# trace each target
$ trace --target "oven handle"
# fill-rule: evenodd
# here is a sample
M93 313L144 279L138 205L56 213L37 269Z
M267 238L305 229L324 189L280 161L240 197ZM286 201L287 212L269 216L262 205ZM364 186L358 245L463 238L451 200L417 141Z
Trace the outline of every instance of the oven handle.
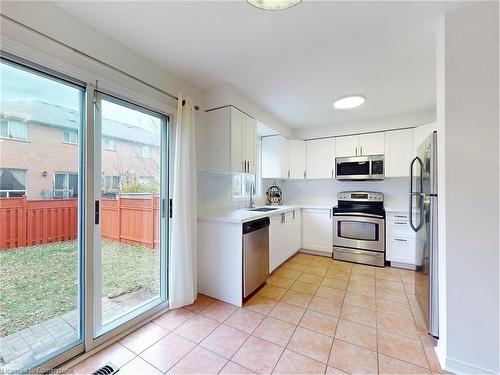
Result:
M335 248L334 251L339 252L345 253L360 254L364 254L368 253L366 251L354 250L347 250ZM378 253L375 253L371 256L379 257L383 257L385 253L381 252L376 252Z
M357 212L352 212L350 213L341 213L335 214L334 212L334 216L359 216L366 217L379 218L383 219L385 217L380 215L369 214Z

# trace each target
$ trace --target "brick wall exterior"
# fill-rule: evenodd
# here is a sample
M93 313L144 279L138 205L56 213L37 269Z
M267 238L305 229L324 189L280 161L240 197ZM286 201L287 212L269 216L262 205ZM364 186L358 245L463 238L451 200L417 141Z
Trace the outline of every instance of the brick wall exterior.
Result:
M42 191L46 190L51 191L53 188L54 172L78 173L78 146L64 143L64 129L36 124L28 124L28 141L23 141L0 138L0 168L27 169L27 195L29 199L42 199ZM102 176L129 176L129 182L133 182L141 176L154 176L158 178L160 158L158 147L151 146L150 158L139 158L133 156L133 146L131 142L116 140L116 151L102 150ZM46 177L42 176L44 171L48 173Z

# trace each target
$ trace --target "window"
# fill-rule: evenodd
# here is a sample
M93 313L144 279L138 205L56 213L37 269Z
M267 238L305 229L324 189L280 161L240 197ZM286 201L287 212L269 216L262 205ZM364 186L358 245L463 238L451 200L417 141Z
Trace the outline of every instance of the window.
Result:
M139 184L144 185L154 183L155 181L154 177L150 176L140 176L139 179Z
M27 124L23 122L2 118L0 122L0 137L5 138L20 140L27 140L28 137L27 132Z
M138 157L145 158L149 158L150 156L150 148L148 145L142 144L134 144L133 152L133 156Z
M64 143L77 145L76 144L78 143L78 135L77 131L64 131Z
M116 142L114 138L107 137L103 137L102 144L103 142L103 147L105 150L109 150L116 151Z
M78 197L78 173L54 173L54 198L73 198Z
M115 190L119 190L121 187L121 177L119 176L105 176L104 181L104 188L107 190L111 189Z
M21 197L26 195L26 170L18 169L12 169L0 168L0 197Z
M253 193L255 196L255 175L245 174L237 174L232 176L232 193L233 199L242 199L248 197L250 189L253 189Z

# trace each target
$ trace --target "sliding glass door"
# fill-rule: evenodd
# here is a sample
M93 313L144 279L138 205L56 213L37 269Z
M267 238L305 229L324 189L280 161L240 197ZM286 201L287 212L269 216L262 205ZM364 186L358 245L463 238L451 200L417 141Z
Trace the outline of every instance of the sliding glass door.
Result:
M168 182L168 117L126 101L98 92L94 94L93 87L2 52L0 67L0 373L20 372L39 367L37 371L54 367L105 342L167 306Z
M82 312L83 308L83 257L80 189L82 173L82 154L84 114L84 88L80 86L3 59L0 65L0 112L0 352L0 373L14 372L33 367L77 346L83 342Z
M167 117L108 95L97 93L95 111L95 149L100 151L97 155L95 168L96 194L99 194L99 215L96 233L94 264L95 268L94 293L94 320L95 336L99 336L148 310L166 299L166 230L165 205L167 194Z

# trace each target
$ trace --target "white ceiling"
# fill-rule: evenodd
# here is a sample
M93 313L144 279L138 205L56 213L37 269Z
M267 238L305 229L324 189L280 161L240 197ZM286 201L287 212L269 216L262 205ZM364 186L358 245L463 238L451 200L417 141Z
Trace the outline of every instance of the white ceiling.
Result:
M435 32L439 18L445 11L458 6L459 2L376 2L318 2L305 0L296 7L280 12L261 11L242 1L216 1L108 2L58 1L58 5L74 15L202 89L207 89L228 82L290 127L327 126L354 121L361 121L430 109L435 107ZM367 97L364 105L354 110L346 111L333 110L333 99L356 92Z

